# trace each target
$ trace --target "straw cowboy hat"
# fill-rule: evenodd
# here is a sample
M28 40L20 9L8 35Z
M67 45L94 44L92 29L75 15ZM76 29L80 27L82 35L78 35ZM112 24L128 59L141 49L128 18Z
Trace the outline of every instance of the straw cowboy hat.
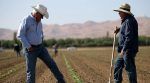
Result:
M123 4L119 7L120 8L113 11L119 12L123 12L128 14L133 15L130 11L130 5L126 3Z
M40 4L35 5L37 6L32 6L33 9L41 14L46 18L48 19L49 17L49 13L48 15L47 8L46 7Z

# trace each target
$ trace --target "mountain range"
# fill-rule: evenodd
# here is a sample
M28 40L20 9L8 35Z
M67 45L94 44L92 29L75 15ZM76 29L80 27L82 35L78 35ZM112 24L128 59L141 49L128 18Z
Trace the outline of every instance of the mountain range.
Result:
M105 36L109 37L113 37L113 32L116 26L119 27L121 23L120 24L120 20L115 20L113 21L96 22L92 21L87 21L84 23L73 23L60 25L56 24L44 24L43 28L44 34L45 39L53 39L51 38L59 39L64 38L62 39L67 38L92 38L107 37ZM137 19L139 27L138 30L139 28L139 35L142 36L149 36L150 38L150 17L139 17L135 18ZM13 33L18 30L12 30L8 29L0 28L0 40L12 40L13 38Z

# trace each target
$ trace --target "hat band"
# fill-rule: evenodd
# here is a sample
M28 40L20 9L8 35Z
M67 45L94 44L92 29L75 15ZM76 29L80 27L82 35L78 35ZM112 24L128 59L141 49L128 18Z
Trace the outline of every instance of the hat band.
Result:
M119 8L125 10L130 12L130 9L123 8Z

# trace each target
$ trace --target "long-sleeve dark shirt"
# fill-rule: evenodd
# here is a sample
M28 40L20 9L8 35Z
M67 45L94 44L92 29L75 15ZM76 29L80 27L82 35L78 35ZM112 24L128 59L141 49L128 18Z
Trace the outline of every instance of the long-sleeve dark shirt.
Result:
M125 52L127 51L135 53L138 52L138 24L135 18L133 17L135 16L129 16L131 15L127 16L126 16L124 20L122 20L121 26L119 34L118 43L118 52L121 52L122 49L124 53Z

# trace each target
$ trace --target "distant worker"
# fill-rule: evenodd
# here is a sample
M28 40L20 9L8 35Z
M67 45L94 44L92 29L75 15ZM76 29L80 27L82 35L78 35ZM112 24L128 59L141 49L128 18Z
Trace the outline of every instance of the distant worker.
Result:
M58 57L58 46L59 48L58 44L54 44L56 45L53 45L53 48L52 46L54 53L55 58L57 55Z
M17 36L18 38L21 42L25 50L26 66L27 70L26 68L27 79L27 83L35 83L35 70L36 66L37 58L39 58L46 64L53 74L56 79L57 79L57 83L65 83L64 77L58 68L55 62L51 57L46 48L42 45L43 39L43 33L41 19L43 19L43 16L47 18L48 20L49 15L47 11L47 8L44 6L40 4L37 5L32 7L33 9L32 13L23 19L22 23L21 23L19 28L18 31Z
M14 51L15 51L17 56L21 56L20 51L21 49L19 45L18 44L14 44Z
M135 58L138 51L138 24L135 18L134 19L134 15L130 12L131 10L130 5L126 3L124 4L122 4L119 9L115 10L113 10L119 12L119 16L121 17L121 25L120 29L116 29L115 32L116 33L120 32L119 33L118 44L118 56L117 60L115 64L114 73L114 79L115 83L122 83L123 78L122 77L122 72L124 67L125 67L125 71L126 69L128 75L129 83L137 83L137 75L135 62Z

